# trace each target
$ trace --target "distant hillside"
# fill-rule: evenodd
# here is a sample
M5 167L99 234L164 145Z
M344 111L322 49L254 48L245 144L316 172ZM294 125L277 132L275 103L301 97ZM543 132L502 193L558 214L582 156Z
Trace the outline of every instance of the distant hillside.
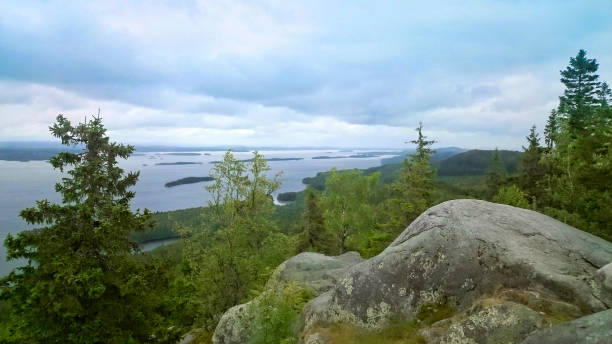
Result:
M437 148L436 152L432 158L432 162L440 161L446 159L450 157L467 151L467 149L456 147L443 147L441 148ZM387 158L381 160L381 165L394 164L400 163L404 160L407 155L415 153L413 149L401 152L398 156Z
M437 167L439 176L457 176L482 175L486 173L494 153L494 150L469 150L433 164ZM515 151L500 150L499 153L505 167L506 172L510 174L518 172L518 168L521 152Z
M447 154L451 155L450 157L439 161L434 160L433 164L437 169L437 176L444 177L478 176L486 174L494 152L493 150L471 150L456 154L452 154L452 147L437 154ZM383 183L389 183L395 179L402 165L401 161L396 163L388 163L383 165L362 170L365 176L377 172L382 173L380 178ZM522 153L517 151L509 151L501 150L499 152L507 173L512 174L518 172L518 164ZM313 177L308 177L303 179L303 183L319 190L323 190L325 179L329 172L319 172ZM404 161L398 157L382 160L389 160L394 159ZM459 150L461 148L453 148Z

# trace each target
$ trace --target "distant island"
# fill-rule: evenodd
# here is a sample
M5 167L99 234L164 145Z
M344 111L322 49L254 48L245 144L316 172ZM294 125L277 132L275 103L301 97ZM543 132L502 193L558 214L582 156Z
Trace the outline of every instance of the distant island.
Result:
M296 161L305 159L303 158L297 158L293 157L291 158L270 158L266 159L268 162L273 161ZM253 160L251 159L245 159L241 160L237 160L240 162L250 162ZM216 164L222 162L220 161L212 161L209 163L214 164Z
M207 177L189 177L183 178L170 182L167 183L163 186L167 187L167 188L185 184L191 184L195 183L212 181L215 179L209 176L205 176Z
M157 163L154 165L161 165L159 166L166 165L189 165L198 164L202 164L202 162L172 162L168 163Z
M340 156L316 156L311 158L316 160L320 159L335 159L356 158L372 158L379 157L383 155L396 155L399 153L397 152L367 152L363 153L359 153L350 155Z
M186 152L171 152L169 153L157 153L157 155L161 155L178 156L201 156L201 154L200 153Z
M280 202L292 202L296 200L298 193L299 192L282 192L284 193L279 193L277 196L277 200Z

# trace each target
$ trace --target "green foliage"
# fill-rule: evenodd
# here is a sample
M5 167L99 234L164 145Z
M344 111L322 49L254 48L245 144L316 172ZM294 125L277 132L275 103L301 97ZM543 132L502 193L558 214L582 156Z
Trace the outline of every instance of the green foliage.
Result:
M567 116L567 123L569 131L572 136L583 131L586 123L592 115L593 106L599 105L597 94L602 84L598 81L599 77L596 73L598 68L598 64L595 59L590 59L586 58L586 51L581 49L578 53L576 57L570 58L570 63L565 70L561 71L561 81L565 86L564 95L560 97L559 111Z
M486 181L488 193L488 199L492 199L493 196L497 194L500 188L502 187L506 180L506 173L498 151L496 148L491 159L488 171L486 177Z
M282 193L279 193L277 196L277 200L281 202L292 202L296 200L298 192L286 192Z
M542 162L546 169L544 182L546 197L541 207L547 214L577 227L612 240L612 210L609 206L612 200L612 190L609 182L612 178L612 109L609 105L609 89L606 83L599 82L597 72L598 65L595 59L587 59L585 51L581 50L576 57L570 59L570 64L562 73L562 81L566 87L557 110L556 126L553 143L544 155Z
M145 209L143 213L130 211L129 203L135 194L128 190L138 179L138 172L125 173L117 165L117 158L127 158L133 151L133 147L111 143L99 117L75 126L60 115L49 131L65 145L82 146L82 152L63 152L50 159L52 166L67 174L55 188L62 196L63 204L53 204L46 200L37 201L35 207L22 210L20 215L27 223L42 226L38 229L20 232L16 237L9 235L5 241L8 259L25 259L28 264L15 270L2 280L0 296L9 303L12 317L11 338L16 341L35 342L89 343L94 342L118 343L151 341L152 335L156 338L168 338L169 334L158 309L163 302L155 297L155 292L167 282L163 267L157 262L146 264L131 258L135 248L129 237L131 232L143 231L151 227L151 214Z
M200 313L197 320L209 331L214 330L218 320L225 310L244 301L264 284L272 269L291 253L293 244L286 236L278 232L273 215L275 210L272 194L280 185L278 174L270 179L265 175L270 168L262 155L255 152L252 159L245 162L237 161L231 151L227 151L222 162L216 163L210 174L216 181L206 187L212 197L207 209L202 213L203 219L200 227L183 227L179 231L184 237L185 244L182 268L186 280L184 286L193 286L190 299L184 301L199 305Z
M420 123L416 130L418 134L417 139L410 142L416 145L416 152L410 156L410 159L406 159L399 178L391 185L391 196L383 206L383 212L387 214L387 219L385 226L388 232L395 235L404 228L421 213L428 208L434 203L434 180L436 175L436 171L432 166L430 160L435 151L430 148L435 141L426 139L422 132L422 124Z
M484 175L489 171L491 162L496 150L469 150L433 164L437 169L437 175L444 177L474 176L479 175ZM517 151L499 150L497 152L502 163L503 169L510 174L515 174L519 169L519 164L522 153Z
M528 146L523 148L525 153L521 156L521 172L519 178L521 189L525 191L526 196L534 203L534 209L537 202L547 202L543 199L545 196L545 179L546 169L541 160L542 160L544 152L544 148L540 146L539 138L534 124L530 130L529 136L527 136Z
M341 253L351 250L363 251L359 244L376 228L375 219L375 211L374 204L376 200L376 189L379 184L379 173L368 176L362 176L361 172L357 170L338 171L334 168L326 180L326 187L321 200L321 204L324 211L325 228L335 237L335 253Z
M526 198L525 194L519 187L515 185L500 188L498 193L493 197L493 201L497 203L507 204L512 206L524 208L529 208L529 204Z
M248 311L248 315L250 319L249 323L252 333L249 342L251 344L264 344L273 343L292 344L298 342L297 338L298 336L296 324L299 315L303 307L313 296L307 289L295 284L290 284L281 288L273 287L250 305Z
M302 218L302 224L303 228L298 247L298 251L312 251L327 254L331 254L335 252L334 241L334 237L327 231L319 197L316 190L307 187L305 194L305 209Z

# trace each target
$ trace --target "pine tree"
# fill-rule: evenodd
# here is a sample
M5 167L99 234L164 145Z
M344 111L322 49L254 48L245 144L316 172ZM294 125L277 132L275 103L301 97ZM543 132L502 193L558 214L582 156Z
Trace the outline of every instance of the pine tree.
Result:
M138 248L128 239L131 231L144 231L152 226L151 215L148 210L132 212L129 204L135 193L128 189L137 183L139 172L124 173L117 165L117 158L128 158L135 148L110 142L100 116L74 126L60 114L50 130L54 137L59 138L62 144L84 148L80 153L63 152L51 158L51 165L67 175L54 187L62 196L62 204L54 204L46 200L37 201L35 207L22 210L20 215L28 224L43 226L37 229L20 232L16 237L9 235L5 241L8 259L23 259L26 263L12 272L2 282L1 296L9 301L18 320L19 328L13 329L22 336L25 342L56 343L92 343L96 342L117 343L148 341L154 332L150 322L157 321L155 313L146 308L151 281L145 267L137 265L131 254Z
M540 145L538 134L536 131L536 127L534 124L530 130L530 134L526 138L528 142L528 146L523 148L524 152L520 161L521 173L519 178L521 189L527 193L527 196L531 199L532 207L535 208L537 204L536 202L541 202L541 199L544 192L544 177L546 172L544 167L541 162L542 156L544 150Z
M500 188L502 187L504 183L506 178L505 169L499 153L498 149L496 148L492 157L488 171L486 177L486 183L488 191L488 199L492 199L494 195L498 193Z

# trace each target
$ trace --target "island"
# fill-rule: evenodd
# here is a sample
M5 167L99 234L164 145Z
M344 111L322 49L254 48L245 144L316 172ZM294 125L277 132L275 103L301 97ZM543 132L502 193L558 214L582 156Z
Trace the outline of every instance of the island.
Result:
M187 165L202 164L202 162L171 162L167 163L156 163L155 165L163 166L170 165Z
M303 160L304 158L291 157L289 158L271 158L265 159L269 162L276 161L294 161ZM250 162L254 159L244 159L242 160L237 160L240 162ZM212 161L209 163L213 164L216 164L222 162L217 160L216 161Z
M295 201L298 194L298 192L282 192L284 193L279 193L277 196L277 201L282 202L291 202Z
M336 159L357 158L373 158L380 157L383 155L397 155L397 153L395 152L365 152L363 153L358 153L349 155L341 156L316 156L311 158L314 159Z
M169 153L157 153L157 155L161 155L176 156L201 156L201 154L200 153L184 152L171 152Z
M170 182L166 183L164 186L168 188L180 185L189 184L212 181L215 179L209 176L204 176L206 177L189 177L183 178Z

